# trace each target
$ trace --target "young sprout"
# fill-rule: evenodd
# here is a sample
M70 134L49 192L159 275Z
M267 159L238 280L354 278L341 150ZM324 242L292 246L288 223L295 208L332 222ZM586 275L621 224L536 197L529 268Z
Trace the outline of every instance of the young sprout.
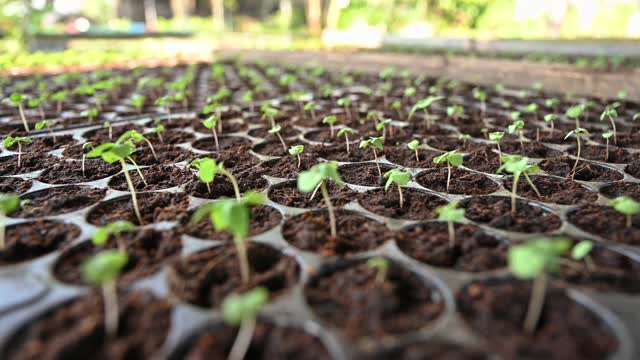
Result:
M261 108L262 115L262 119L269 119L270 123L272 127L276 125L275 121L275 117L277 116L279 112L278 109L272 107L267 103L265 103Z
M163 132L166 131L166 127L162 124L161 124L160 120L155 120L154 123L155 127L151 128L150 130L157 135L159 139L161 144L164 144L164 139L162 135Z
M416 139L413 140L407 144L407 147L411 150L415 152L416 160L416 162L419 162L419 155L418 150L419 152L420 141Z
M403 118L402 112L401 111L402 107L402 103L400 100L396 100L392 102L391 107L394 111L395 110L399 118Z
M388 67L379 72L379 76L382 81L386 81L390 79L395 75L396 69L393 67Z
M126 221L115 221L115 222L108 224L104 226L98 227L92 236L92 243L95 245L100 246L105 245L111 235L116 239L118 245L118 249L122 252L126 252L126 244L122 241L121 236L123 233L136 231L136 226L130 222Z
M344 136L346 144L346 149L348 156L350 153L350 146L349 135L351 134L355 134L358 132L357 131L349 127L344 127L339 130L336 137L340 137Z
M471 135L467 134L459 134L458 137L458 139L463 141L463 148L466 147L467 141L468 141L474 138Z
M11 135L4 139L3 144L7 150L15 145L19 146L18 147L18 157L17 161L18 161L17 167L20 168L21 166L22 144L27 144L32 142L32 140L28 137L13 137Z
M198 223L207 215L214 228L218 231L225 231L231 234L236 248L240 269L242 284L247 285L250 279L250 270L249 261L247 256L246 241L249 235L250 215L250 207L262 204L266 201L266 197L260 193L250 191L243 197L235 199L226 199L212 203L208 203L199 208L194 214L192 220L193 223Z
M585 104L578 104L580 105L575 105L567 109L565 114L568 118L573 119L575 120L576 124L576 128L580 128L580 119L586 109L587 108Z
M403 96L410 99L414 97L416 95L417 91L415 87L411 86L407 87L406 87L404 91L404 95Z
M254 113L254 107L253 103L254 97L254 92L250 90L243 93L242 100L243 102L249 104L250 110L250 112Z
M282 129L281 125L279 124L277 124L274 126L269 130L268 129L268 133L273 134L275 134L278 138L283 147L283 151L287 152L287 146L285 142L280 133Z
M133 105L136 109L139 115L142 113L142 109L144 105L146 99L144 95L139 94L135 94L131 96L130 101L131 105Z
M538 120L537 113L539 109L539 105L536 103L530 103L524 108L524 112L532 114L534 114L534 118L536 121Z
M380 257L371 258L367 261L367 265L376 271L375 283L380 285L385 282L389 267L389 262L386 258Z
M615 119L618 115L616 108L616 107L620 105L620 104L616 102L616 103L606 106L605 110L601 113L600 118L601 122L602 121L606 118L608 118L611 123L612 127L613 136L614 142L614 144L617 144L616 126Z
M341 186L343 182L337 170L338 166L336 162L319 163L308 170L299 174L297 181L298 190L304 193L313 193L319 187L321 190L323 198L327 207L329 216L331 237L334 238L337 236L336 221L334 210L327 188L326 183L329 179L330 180Z
M165 111L168 115L171 115L171 104L173 100L173 96L171 95L166 95L156 99L154 102L154 105L164 107Z
M350 108L352 101L351 99L347 97L344 97L337 100L337 105L340 106L344 107L346 113L350 121L351 120L352 120L351 110Z
M90 151L94 149L94 148L91 142L86 142L82 144L82 149L83 151L81 165L82 173L86 178L85 171L85 163L86 153L84 153L88 150Z
M102 127L104 129L108 129L108 136L111 141L112 139L112 125L110 121L107 120L103 122Z
M312 120L315 122L316 121L315 104L313 101L309 101L304 105L303 110L311 113Z
M106 162L110 164L117 162L121 164L129 189L131 193L134 211L140 225L143 223L142 217L139 208L135 187L132 181L126 165L125 159L132 160L130 156L132 154L136 151L135 146L130 142L128 141L124 143L113 143L111 142L102 144L92 149L86 156L88 158L94 158L101 157ZM142 175L137 166L136 167L141 175Z
M458 120L463 114L464 116L464 109L465 108L460 105L455 105L447 107L446 112L447 112L447 116L453 119L454 120Z
M554 123L556 119L557 121L558 116L555 114L546 114L543 119L544 119L545 122L550 123L550 127L549 134L552 134L554 130Z
M20 207L20 197L16 194L4 193L0 193L0 251L5 249L6 245L5 242L5 227L6 217L15 211Z
M451 176L451 167L457 167L463 164L463 158L462 154L458 153L456 149L452 151L448 152L441 155L433 158L433 162L436 164L446 163L448 171L446 189L447 193L449 192L449 188Z
M384 144L384 137L371 137L367 140L362 140L358 148L365 149L370 146L371 146L373 152L376 165L378 172L380 177L382 177L381 169L379 163L377 151L383 151L384 149L383 142Z
M56 92L51 95L51 100L56 102L56 108L58 114L62 111L62 102L64 102L69 94L68 91L62 90L57 92Z
M549 108L553 109L554 113L557 113L557 108L560 103L560 100L557 98L550 98L545 100L545 106Z
M129 261L129 257L127 253L119 250L107 250L97 254L85 262L82 266L82 276L85 281L90 284L101 287L104 305L105 329L106 333L109 338L115 337L118 331L119 315L117 289L116 285L118 277Z
M524 149L523 136L523 129L525 125L524 121L520 120L515 120L513 123L508 126L508 130L509 134L513 134L513 133L517 132L519 141L521 146L521 149ZM512 114L520 114L516 112Z
M294 145L296 146L291 146L288 150L289 154L294 155L297 157L297 168L299 169L301 165L301 159L300 154L302 154L305 148L304 145Z
M223 302L222 307L222 313L224 321L233 326L239 327L235 340L227 359L232 360L240 360L244 359L250 346L255 329L257 316L262 306L268 302L269 296L268 290L262 287L257 287L240 295L233 294L226 297Z
M427 129L430 129L431 123L430 113L429 115L428 109L431 105L437 101L445 99L441 96L430 96L426 98L417 102L412 108L408 116L407 122L408 120L409 122L417 110L423 110L425 116L426 126Z
M128 142L139 143L144 141L149 147L155 160L158 161L154 148L151 142L143 135L136 130L129 130L122 134L117 141L117 143L123 143Z
M84 116L88 117L90 123L92 123L94 119L98 117L100 112L98 108L92 108L85 110L80 113L80 116Z
M495 142L497 147L499 157L499 161L500 167L502 164L502 158L501 149L499 143L503 138L505 134L504 132L500 131L496 132L493 132L489 134L489 139L494 142Z
M9 103L17 107L18 107L19 115L23 124L24 128L27 133L30 131L24 112L24 102L27 100L25 96L19 93L13 93L7 98L3 99L2 103Z
M35 129L38 130L42 130L43 128L47 128L52 137L54 145L56 142L56 136L54 131L53 133L52 127L55 123L55 121L51 120L43 120L41 121L36 123L35 125Z
M448 234L449 238L449 247L452 248L455 246L455 228L454 224L460 222L464 219L465 213L465 209L461 208L457 208L458 204L457 200L445 205L435 209L438 215L438 221L447 223Z
M385 191L388 191L391 186L395 183L397 185L399 196L399 200L400 208L403 208L404 198L403 199L402 186L406 185L410 181L412 176L410 172L406 172L399 169L394 169L389 171L384 174L384 178L387 179L385 186Z
M576 136L577 146L577 153L576 160L572 169L571 174L571 179L573 180L575 176L575 174L581 154L581 136L584 135L590 135L590 134L586 129L582 128L576 128L568 133L565 137L564 140L568 139L571 135L575 135Z
M45 98L47 97L46 93L41 96L42 97L33 98L29 98L27 102L27 107L32 108L37 108L42 121L43 119L44 121L44 112L42 107L42 103Z
M323 124L328 124L330 127L330 137L334 137L334 125L337 121L337 117L334 115L330 115L332 116L327 116L323 118L322 123Z
M484 116L486 112L486 102L488 98L488 94L484 91L476 87L472 91L472 93L473 97L481 102L481 115Z
M206 157L198 159L192 161L191 166L195 167L199 172L199 177L207 186L209 193L211 192L209 184L214 180L215 175L219 174L225 176L230 182L234 190L235 198L239 201L241 198L238 182L231 172L226 169L222 163L218 163L213 159Z
M590 254L593 250L594 246L593 242L588 240L584 240L574 245L571 251L571 258L574 260L579 261L584 259L586 267L588 271L593 271L596 267L594 262Z
M520 176L524 175L526 180L539 198L541 195L534 183L530 179L529 175L534 174L540 171L540 168L536 165L529 165L529 158L514 155L502 157L503 164L498 168L497 172L501 173L503 170L513 175L513 180L511 196L511 213L514 218L516 214L517 194L517 186Z
M533 334L537 326L543 308L547 285L547 273L556 269L560 261L561 257L569 252L571 248L571 241L566 238L558 238L550 239L542 238L540 239L533 239L521 244L512 246L509 250L508 255L508 260L510 272L518 279L528 280L533 279L533 285L529 303L523 327L526 334Z
M211 129L213 135L216 148L216 151L220 151L219 143L217 133L216 127L220 120L220 118L218 114L212 114L206 119L202 122L203 126L208 129Z
M605 162L608 161L609 153L609 139L614 135L613 132L606 132L602 134L602 136L606 141L606 147L605 158Z
M636 215L640 213L640 203L636 201L632 198L627 196L621 196L609 201L608 205L612 206L617 211L621 213L626 216L626 227L629 228L632 226L632 216Z
M385 138L386 138L386 131L387 125L391 124L393 120L389 119L383 119L385 120L381 120L375 127L376 131L382 131L382 137ZM390 127L390 134L393 138L393 127Z

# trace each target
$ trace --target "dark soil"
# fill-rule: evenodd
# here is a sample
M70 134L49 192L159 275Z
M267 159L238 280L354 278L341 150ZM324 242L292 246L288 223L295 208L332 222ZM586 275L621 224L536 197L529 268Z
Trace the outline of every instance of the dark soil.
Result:
M636 160L628 164L625 169L625 172L639 179L640 179L640 160Z
M283 148L282 144L279 140L275 139L271 139L261 143L257 144L253 147L253 151L261 155L270 156L289 156L288 150L291 145L297 142L293 142L290 144L285 141L287 147L287 151Z
M320 189L311 200L312 193L302 193L297 190L297 185L296 181L288 181L271 187L268 193L269 199L279 204L291 207L299 208L314 209L326 208ZM333 207L340 207L352 201L358 194L345 186L340 187L329 181L327 187Z
M249 227L250 231L249 236L256 236L274 228L282 222L282 216L280 212L272 207L263 205L250 208L250 222ZM205 217L202 221L196 224L192 222L190 218L185 218L184 224L181 231L189 235L199 238L204 239L226 241L232 241L232 236L227 232L219 232L214 229L208 217Z
M205 183L201 182L196 175L192 175L191 180L185 185L185 191L190 195L201 198L214 199L225 197L230 198L236 197L232 183L225 177L221 175L216 175L213 182L210 185L211 193ZM240 191L242 193L249 191L249 190L262 191L269 185L268 181L264 178L259 170L251 169L234 174Z
M534 336L528 335L522 330L531 291L531 282L518 281L510 279L493 279L485 281L474 282L464 287L457 295L459 311L474 332L488 340L492 349L506 359L604 359L615 350L618 344L615 337L601 320L592 312L569 298L562 289L553 287L547 290L543 311Z
M506 267L506 255L508 246L505 242L493 236L474 225L468 224L455 224L455 243L451 247L446 223L431 222L410 226L397 233L396 242L399 248L409 256L422 262L434 266L469 272L478 272L494 270Z
M374 160L374 155L372 149L362 149L358 148L358 144L354 144L350 149L350 153L347 153L344 145L323 146L315 147L313 149L313 155L322 159L343 162L357 162ZM382 154L378 154L379 158Z
M137 151L131 156L138 165L171 164L185 161L189 162L198 156L190 151L180 147L169 145L162 145L160 146L154 146L154 151L157 153L155 158L153 154L148 146L139 146Z
M518 187L517 194L528 199L539 201L564 205L585 204L592 203L598 199L597 193L589 190L580 184L570 180L547 176L530 176L531 180L542 196L543 197L539 197L523 175L518 181ZM511 176L504 179L503 183L506 189L511 190L513 185Z
M471 150L477 147L479 145L471 140L464 141L460 139L453 137L448 137L438 136L427 140L427 144L431 147L440 150L444 151L463 150Z
M526 156L532 158L553 158L558 157L563 155L562 152L553 149L539 142L523 142L524 147L523 149L519 141L515 141L509 142L508 140L504 142L500 142L501 151L506 154Z
M204 127L200 119L188 119L184 118L182 119L172 119L167 121L163 121L162 124L168 129L182 129L190 127L199 132L207 134L211 134L211 130ZM246 130L247 125L241 121L225 121L223 118L222 125L223 134L233 133ZM151 123L147 126L153 126Z
M182 185L190 181L193 177L192 171L175 166L155 165L150 167L140 169L146 181L146 186L139 174L135 169L129 169L128 171L134 185L136 192L151 191L165 189ZM108 184L109 187L121 191L130 191L126 179L124 171L111 179Z
M485 175L454 167L451 167L451 179L448 193L453 194L476 195L484 195L492 193L499 189L499 185ZM415 180L421 185L432 190L445 193L447 192L447 186L448 168L446 166L436 168L428 169L416 175Z
M421 342L399 347L373 354L362 354L356 357L360 360L385 360L389 359L406 360L423 360L427 359L434 360L488 360L492 358L490 355L480 350L464 347L464 346L452 343L441 342L437 340L429 340Z
M19 263L24 261L31 260L50 253L71 242L80 235L80 229L77 225L47 220L38 220L9 226L6 229L5 248L0 251L0 266L4 266Z
M511 198L507 197L491 196L483 196L465 200L461 203L462 207L466 208L466 217L471 220L501 229L519 232L534 233L548 232L556 229L561 226L561 221L558 216L538 206L533 206L529 203L519 199L516 204L517 212L515 218L511 214Z
M575 180L588 181L617 181L622 179L623 175L619 172L610 168L580 160L576 169ZM541 169L550 174L562 177L570 177L575 161L576 160L568 157L562 157L560 158L550 159L542 161L539 165Z
M465 167L478 171L490 174L495 174L500 166L499 156L497 152L497 147L493 146L484 146L471 152L466 156L464 157L464 161L463 163ZM495 148L496 152L493 152Z
M298 282L299 270L298 266L294 259L283 255L276 249L263 245L248 242L247 252L250 265L250 282L242 285L235 245L230 245L217 247L199 252L177 262L169 270L169 283L172 294L185 301L201 307L217 307L221 305L225 297L232 293L241 293L259 286L268 288L271 300L283 294Z
M297 167L297 162L298 160L296 156L288 156L276 159L269 160L261 164L260 166L263 170L264 174L272 177L292 179L297 178L300 172L307 170L319 162L314 158L303 153L301 156L300 168Z
M601 161L611 163L629 163L638 157L634 156L626 150L610 145L608 154L606 151L606 146L588 145L581 147L581 158L584 158L597 161ZM575 156L577 155L577 147L573 146L566 151Z
M259 127L251 130L248 133L249 136L257 138L261 138L269 140L278 140L277 135L268 132L272 127ZM280 123L282 128L280 134L285 140L290 138L297 137L300 133L300 131L293 127L291 123Z
M57 158L49 155L33 153L23 153L21 156L21 163L19 168L17 165L18 156L15 155L0 157L0 175L11 175L24 174L44 169L51 163L55 163Z
M429 168L434 167L433 158L441 154L433 150L419 149L418 152L418 161L416 161L415 151L408 149L405 143L404 145L389 147L385 148L384 153L387 160L395 164L411 168Z
M82 162L73 160L61 160L50 167L37 177L37 180L50 184L68 184L83 183L102 179L114 175L123 169L117 164L109 164L100 159L85 159L85 174L82 173Z
M61 215L85 208L103 199L106 193L106 189L86 187L72 185L70 186L55 187L30 193L21 197L21 200L28 200L28 203L24 205L10 215L13 217L20 218L31 218Z
M83 133L82 137L93 143L95 147L99 144L106 142L113 142L117 141L120 136L126 132L130 130L135 130L141 133L144 131L144 127L134 124L127 124L123 125L112 125L112 139L109 138L109 128L102 128L86 131L88 132ZM102 125L97 123L96 123L96 125Z
M119 327L117 337L110 339L106 337L104 329L104 307L100 293L92 293L53 308L24 326L14 335L11 342L12 346L7 348L3 358L17 360L60 359L88 359L105 360L110 359L131 360L152 358L162 347L171 325L171 304L167 300L155 298L150 292L133 291L119 296Z
M630 228L626 227L626 217L622 214L616 211L613 207L597 205L586 205L577 208L568 214L568 221L583 230L602 237L613 242L634 245L640 244L640 215L633 216L632 221L632 225Z
M612 199L621 196L628 196L633 198L637 201L640 201L640 184L638 183L626 182L622 181L620 182L616 182L604 185L600 190L600 193L607 197Z
M33 183L31 180L14 177L0 177L0 193L13 193L22 194L28 191L32 187Z
M45 137L34 138L32 143L28 144L24 146L23 151L28 152L45 152L57 149L75 143L75 140L72 135L57 135L54 143L53 137L49 136Z
M415 274L391 262L384 283L376 283L377 270L361 262L339 264L322 270L305 288L305 295L312 310L322 321L338 328L348 338L353 340L368 337L378 339L387 336L400 336L426 327L440 316L446 307L435 290L425 285L424 281Z
M236 149L218 152L200 156L201 157L207 156L214 159L218 162L222 162L227 169L231 169L234 173L254 167L260 162L259 158L254 155L249 151L251 147L249 146L241 146Z
M349 184L363 186L377 187L385 185L386 181L380 174L384 175L387 172L394 169L396 167L383 163L376 165L375 161L370 163L354 164L345 165L338 167L338 172L343 181ZM380 173L378 170L378 166L379 165Z
M189 203L189 199L185 194L164 192L165 193L144 193L138 195L138 201L144 224L148 224L153 222L170 221L175 220L178 215L185 212ZM97 225L105 225L118 220L125 220L139 225L133 207L132 199L130 195L125 195L114 199L101 202L88 213L87 217L87 221L92 224Z
M387 192L383 189L376 189L359 194L358 200L361 205L368 210L376 214L392 218L396 218L408 220L424 220L436 218L435 208L445 205L447 201L440 197L428 192L412 188L402 187L403 201L403 208L400 207L400 199L398 189L396 185L392 185Z
M300 249L320 254L324 256L342 256L375 249L393 237L384 224L350 211L336 211L337 235L336 239L331 237L328 213L325 210L300 214L286 220L283 227L283 235L286 241Z
M251 146L251 141L245 137L233 136L222 136L218 135L219 151L232 150L236 149L241 146ZM193 148L200 150L207 151L217 151L215 144L215 140L213 136L209 136L211 137L202 138L192 143Z
M160 138L157 133L148 133L144 136L151 142L154 147L158 147L164 145L172 145L185 143L189 143L195 139L195 135L192 133L176 130L166 130L161 133L162 140L161 142Z

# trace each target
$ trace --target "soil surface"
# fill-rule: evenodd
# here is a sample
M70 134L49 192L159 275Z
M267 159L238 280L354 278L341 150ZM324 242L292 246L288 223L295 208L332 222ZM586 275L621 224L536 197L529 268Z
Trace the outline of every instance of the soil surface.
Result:
M21 218L32 218L48 216L55 216L65 214L85 208L103 199L106 193L106 189L76 186L72 185L70 186L55 187L30 193L21 197L21 200L27 200L27 203L11 214L12 217Z
M49 166L49 164L55 163L57 158L50 155L39 154L35 153L23 153L21 156L21 160L20 167L18 167L18 156L16 155L6 156L0 157L0 175L13 175L24 174L44 169Z
M442 342L435 340L429 340L395 348L374 354L361 354L356 357L359 360L382 360L391 359L414 360L428 359L437 360L488 360L492 358L491 355L480 350L465 347L457 344Z
M592 203L598 199L597 193L591 191L579 184L568 179L564 179L546 176L529 176L541 196L538 195L523 175L518 181L518 187L517 194L528 199L538 201L563 205L588 204ZM504 179L503 183L506 189L512 189L513 185L513 178L509 177Z
M82 173L82 161L62 160L50 167L37 177L37 180L50 184L68 184L83 183L102 179L116 174L123 169L117 164L109 164L99 159L86 159L84 164L86 172Z
M403 204L400 208L400 196L397 186L393 185L388 191L381 189L376 189L358 194L358 202L366 209L376 214L392 218L396 218L408 220L425 220L437 218L435 208L445 205L447 201L440 197L426 191L405 187L402 188Z
M607 197L612 199L621 196L628 196L633 198L637 201L640 201L640 183L624 182L615 182L613 183L607 184L600 188L600 193Z
M281 223L282 219L281 213L273 207L261 205L250 208L249 236L255 236L261 234L274 228ZM201 239L225 241L229 242L233 240L232 236L227 232L216 231L210 221L208 217L203 218L201 222L193 224L192 219L184 217L184 224L180 230L184 233Z
M151 191L165 189L179 186L185 184L193 178L192 171L174 166L155 165L150 167L141 169L144 179L144 181L135 169L129 169L128 171L134 185L136 192ZM130 191L124 172L112 177L108 184L110 188L122 191Z
M38 220L10 226L6 228L5 248L0 251L0 267L38 258L39 257L50 253L75 240L80 234L80 228L76 225L60 222L48 220Z
M626 217L622 214L616 211L613 207L597 205L584 205L568 213L568 221L583 230L606 239L617 243L621 243L633 245L640 245L640 215L636 215L632 217L632 227L626 227Z
M548 232L556 229L561 226L561 221L558 216L539 206L533 206L529 203L521 200L517 200L516 205L516 214L512 217L511 210L511 198L507 197L489 196L483 196L466 200L461 203L462 207L466 208L465 216L471 220L497 228L511 231L531 233L537 233Z
M14 193L21 194L26 192L32 187L33 183L31 180L14 177L0 177L0 193Z
M344 165L339 167L338 172L343 181L349 184L363 186L377 187L385 185L386 181L380 174L384 175L387 172L394 169L395 167L382 163L376 165L375 161L371 163ZM378 170L378 165L380 169L380 173Z
M313 193L302 193L297 190L297 181L288 181L271 187L268 193L269 199L279 204L296 208L314 209L327 208L320 190L312 197ZM328 182L327 187L333 207L341 207L350 202L357 196L356 192L351 190L346 186L337 186L332 182Z
M623 179L623 175L614 169L584 161L579 161L575 172L574 179L584 181L617 181ZM568 157L562 157L560 158L544 160L539 165L541 169L550 174L562 177L570 177L576 160Z
M185 194L163 192L165 193L148 193L138 194L138 202L143 220L144 224L165 221L173 221L181 214L185 212L188 206L189 200ZM97 225L105 225L120 220L125 220L140 225L134 211L132 199L131 195L126 195L110 200L101 202L88 213L87 217L87 221L92 224Z
M485 195L497 191L500 186L485 175L454 167L451 167L451 176L448 193L453 194L476 195ZM426 170L417 174L415 180L421 185L429 189L440 192L447 193L447 181L449 170L445 166Z

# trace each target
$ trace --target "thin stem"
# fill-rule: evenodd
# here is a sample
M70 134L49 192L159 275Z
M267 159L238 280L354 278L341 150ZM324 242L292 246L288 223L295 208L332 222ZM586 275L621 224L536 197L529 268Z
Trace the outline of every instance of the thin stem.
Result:
M449 193L449 189L451 176L451 166L449 162L447 162L447 166L448 172L447 178L446 189L447 193Z
M236 247L237 251L237 255L240 267L241 279L243 285L247 285L249 283L250 275L250 269L247 255L247 251L245 239L234 235L234 243Z
M517 202L516 196L517 192L517 186L520 175L519 171L518 173L514 174L513 185L512 184L511 204L511 211L512 217L515 217L517 212L516 206Z
M216 127L214 126L212 126L212 133L214 137L215 147L216 145L216 151L220 151L219 143L217 135Z
M6 216L3 211L0 211L0 250L4 250L6 245L5 242L5 234L6 228L5 224L6 220Z
M449 240L449 247L452 248L455 246L455 230L454 223L450 221L448 221L447 224Z
M402 189L400 185L397 186L399 195L399 200L400 208L403 208L403 204L404 202Z
M145 138L145 141L148 145L156 162L158 162L158 159L155 151L153 146L149 140Z
M609 140L607 137L606 142L606 147L605 158L605 162L608 161L609 153Z
M497 147L499 155L499 166L502 166L502 162L501 149L499 143L500 142L496 142Z
M416 147L415 154L416 158L416 162L419 163L420 159L419 161L419 155L418 150Z
M528 183L532 188L535 192L539 199L540 198L543 196L541 194L526 172L522 173L524 174L525 178Z
M322 184L318 184L314 190L310 197L310 201L312 201L315 196L316 195L318 190L320 189L321 185Z
M385 267L379 267L375 278L375 283L380 285L384 283L386 278L387 272L387 268Z
M158 130L157 134L159 139L162 145L163 143L164 145L164 140L162 135L160 130L159 132Z
M299 154L296 154L297 158L297 168L299 169L301 165L301 158Z
M612 125L613 135L614 140L614 144L618 145L617 144L617 141L616 126L615 122L613 118L614 117L609 116L610 121Z
M540 318L544 304L547 284L547 275L544 273L540 273L534 280L530 300L524 325L525 332L530 335L534 333Z
M250 346L254 331L255 331L256 322L256 318L250 318L243 320L236 336L234 343L227 359L228 360L243 360Z
M145 186L148 186L148 183L147 183L145 178L142 173L141 170L135 161L129 156L127 158L134 166L137 172L141 178Z
M104 306L105 318L105 328L106 334L108 338L114 338L117 336L119 319L119 314L116 283L115 279L110 281L106 282L102 285L102 290Z
M333 139L334 135L334 128L333 124L329 124L330 128L330 137L332 137Z
M127 183L131 192L132 200L135 214L138 220L139 224L140 225L144 224L143 223L142 217L139 208L136 194L134 185L132 181L126 165L125 161L121 159L120 161L124 172Z
M284 140L280 134L281 133L276 133L277 136L279 140L283 147L284 152L288 151L287 150L287 146Z
M23 123L24 128L27 133L30 131L27 121L25 117L24 111L22 103L19 103L18 106L19 114Z
M330 230L332 238L336 238L337 234L336 224L336 220L334 211L328 191L324 179L320 185L321 191L328 211L330 224Z
M349 156L350 152L350 147L348 135L345 134L346 146L347 153Z
M229 179L233 187L235 196L237 200L241 200L241 195L238 184L235 178L230 172L225 169L221 171L220 172Z
M21 152L22 154L21 148L21 144L18 140L18 168L22 167L21 166Z
M210 183L205 183L207 188L208 193L211 194L211 190Z
M377 152L375 148L373 148L373 151L376 165L379 175L379 177L382 177L381 169L379 164L378 159Z
M580 135L578 134L576 134L577 144L577 155L576 160L573 167L571 174L571 179L574 180L577 167L580 158L581 152L581 146Z
M112 140L113 136L112 137L113 132L112 131L112 127L113 126L109 125L108 130L108 135L110 140Z
M86 177L85 172L85 157L86 157L84 153L83 152L81 165L82 173L83 177Z

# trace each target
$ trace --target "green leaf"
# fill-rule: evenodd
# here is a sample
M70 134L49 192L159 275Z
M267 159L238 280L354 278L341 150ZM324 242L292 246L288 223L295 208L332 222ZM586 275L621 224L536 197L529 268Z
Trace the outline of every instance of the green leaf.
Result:
M262 287L258 287L239 295L235 294L227 296L224 300L222 306L222 313L224 321L233 326L239 326L244 320L253 319L257 316L262 306L268 302L269 298L269 293L267 289Z
M515 131L523 129L525 125L524 121L520 120L518 120L508 126L508 130L509 134L513 134Z
M4 216L9 215L18 209L20 205L20 198L17 194L5 193L0 193L0 211Z
M407 144L407 147L411 150L415 151L420 145L420 141L419 141L415 139L413 140Z
M129 156L134 152L135 152L135 148L132 143L128 142L122 144L112 143L105 143L98 146L92 149L86 156L88 158L94 158L101 157L105 162L109 163L113 163L125 159Z
M291 146L288 151L291 155L297 155L302 154L305 148L304 145L294 145L296 146Z
M268 133L273 134L279 133L280 132L282 128L280 124L277 124L274 126L269 130L268 129Z
M463 220L465 215L465 209L461 208L457 208L458 204L457 200L446 205L436 208L436 212L439 216L437 221L446 222L459 222Z
M389 268L389 262L386 258L380 257L374 257L367 260L367 265L372 268L377 269L385 270Z
M531 279L542 273L545 269L548 263L546 257L534 248L525 244L523 245L515 245L510 248L508 254L508 260L510 272L516 277L522 279Z
M583 240L577 244L573 247L571 253L571 257L575 260L580 260L584 258L592 251L594 247L593 242L587 240Z
M101 285L107 282L114 281L118 277L129 261L129 258L127 254L116 250L109 250L99 253L85 262L82 266L82 277L87 282L94 285Z
M625 215L635 215L640 213L640 203L636 201L632 198L627 196L621 196L609 201L608 204L613 207L617 211Z
M412 176L410 172L405 172L399 169L394 169L384 173L383 177L387 179L385 186L385 191L388 191L389 187L394 183L400 186L405 186L411 180Z
M334 115L330 115L332 116L327 116L323 118L322 123L325 124L331 124L331 125L336 123L337 121L337 117Z
M249 209L245 204L238 202L234 199L226 199L215 203L210 217L214 228L219 231L227 231L232 234L235 238L245 239L249 234Z
M433 162L436 164L447 163L452 166L457 167L463 164L463 156L457 152L459 150L454 150L449 152L448 152L436 157L434 157Z
M338 132L336 136L339 137L357 133L355 130L349 127L345 127L341 129Z
M314 166L310 169L299 174L297 181L298 190L304 193L308 193L313 192L320 183L325 180L331 180L341 186L343 182L337 170L338 166L336 162L328 162L326 163L321 163Z
M218 172L219 168L215 160L207 157L204 158L196 159L191 162L190 166L194 167L194 168L198 169L198 174L200 181L207 184L213 182L216 174Z
M489 138L491 141L495 141L498 142L502 140L505 134L504 132L500 131L496 132L493 132L489 134Z
M417 102L412 108L410 112L408 118L408 122L412 118L416 111L425 109L429 107L435 102L443 99L445 98L441 96L431 96Z

